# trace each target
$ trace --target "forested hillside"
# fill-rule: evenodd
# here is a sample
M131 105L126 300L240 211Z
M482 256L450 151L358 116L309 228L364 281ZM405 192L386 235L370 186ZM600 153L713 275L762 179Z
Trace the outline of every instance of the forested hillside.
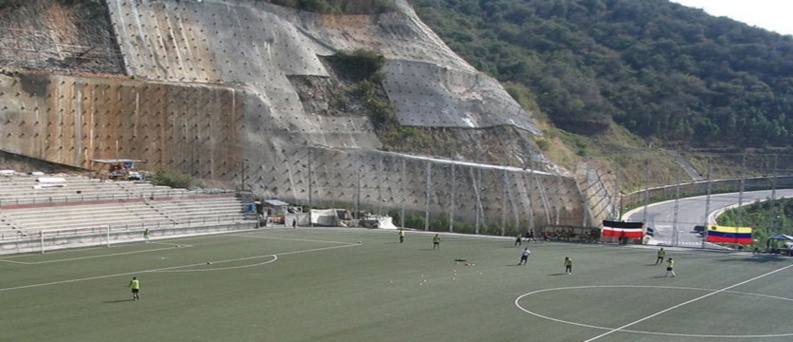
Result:
M475 66L505 83L513 95L532 99L557 127L579 134L592 135L602 132L612 122L622 125L636 135L675 144L704 147L789 147L793 137L793 36L784 36L728 19L712 17L700 10L688 8L663 0L411 0L420 17L458 53Z

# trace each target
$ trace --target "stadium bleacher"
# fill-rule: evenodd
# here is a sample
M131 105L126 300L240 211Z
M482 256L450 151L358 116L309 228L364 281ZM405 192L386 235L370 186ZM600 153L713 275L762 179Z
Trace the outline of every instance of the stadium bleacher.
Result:
M59 174L53 175L10 173L6 171L0 174L0 242L18 239L22 236L35 236L43 231L76 229L94 227L108 227L113 231L141 231L148 229L155 231L162 228L174 229L183 226L208 226L242 222L247 219L242 201L234 192L220 191L175 189L165 186L155 186L148 182L132 181L104 181L83 176Z

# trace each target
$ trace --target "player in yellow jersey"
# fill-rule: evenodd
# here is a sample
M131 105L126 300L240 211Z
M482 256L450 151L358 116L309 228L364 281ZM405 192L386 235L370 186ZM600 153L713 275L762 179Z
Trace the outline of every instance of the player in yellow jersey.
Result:
M657 259L655 265L658 265L662 263L666 257L666 251L663 249L665 248L660 248L660 249L657 253Z
M670 273L672 277L673 277L677 276L676 275L674 271L675 261L670 257L669 259L668 257L667 264L666 273L665 277L669 276Z
M135 277L133 277L128 286L131 290L133 296L133 300L139 300L140 298L139 291L140 293L140 281Z

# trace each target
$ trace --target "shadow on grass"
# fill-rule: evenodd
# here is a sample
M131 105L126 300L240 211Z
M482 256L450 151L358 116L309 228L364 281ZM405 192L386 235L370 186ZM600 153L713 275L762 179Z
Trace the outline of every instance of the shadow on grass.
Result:
M793 260L793 258L786 256L770 254L759 254L757 255L751 255L743 257L737 258L733 258L717 259L717 261L724 262L734 262L738 261L758 263L775 262L785 262Z
M549 276L563 276L567 274L564 273L552 273L554 274L549 274Z
M120 300L114 300L104 301L102 302L108 304L117 303L121 303L125 302L134 301L133 299L122 299L124 300L118 299Z

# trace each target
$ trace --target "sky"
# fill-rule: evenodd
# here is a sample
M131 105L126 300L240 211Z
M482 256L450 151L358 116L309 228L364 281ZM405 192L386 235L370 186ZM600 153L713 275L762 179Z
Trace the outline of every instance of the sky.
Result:
M703 9L707 13L713 16L719 17L723 16L755 26L759 27L782 34L793 35L793 18L790 17L793 12L793 1L789 0L670 0L673 2L681 4L685 6Z

